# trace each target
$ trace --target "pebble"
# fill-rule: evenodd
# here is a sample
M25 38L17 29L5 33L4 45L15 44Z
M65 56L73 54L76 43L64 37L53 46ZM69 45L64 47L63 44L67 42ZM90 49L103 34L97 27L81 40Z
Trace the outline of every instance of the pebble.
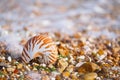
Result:
M67 63L64 59L60 59L58 62L57 67L58 65L58 70L61 74L63 72L68 65L68 61Z
M9 55L8 57L8 61L11 62L12 60L12 59Z
M43 76L41 80L50 80L50 78L46 75L44 76Z
M17 69L22 69L23 65L22 64L18 64L17 67Z
M68 56L68 52L69 53L67 49L65 48L63 49L58 49L61 55L64 56Z
M63 77L68 78L70 76L70 72L66 71L62 73Z
M8 70L6 71L10 72L14 72L15 68L10 67L6 69Z
M81 73L93 72L97 70L99 70L100 72L101 69L98 65L92 62L87 62L83 64L78 68L78 72Z
M34 66L32 70L34 71L37 71L37 68L35 67Z
M73 65L69 65L67 68L67 71L71 72L69 73L73 72L74 66Z
M69 76L71 76L72 80L77 80L77 78L76 74L73 73Z
M56 80L61 80L61 76L59 75L57 75L56 78Z
M5 57L3 56L1 57L0 58L1 60L5 60Z
M25 67L27 71L31 71L29 67L27 66Z
M95 80L97 77L97 73L91 72L93 73L88 73L84 75L84 80Z

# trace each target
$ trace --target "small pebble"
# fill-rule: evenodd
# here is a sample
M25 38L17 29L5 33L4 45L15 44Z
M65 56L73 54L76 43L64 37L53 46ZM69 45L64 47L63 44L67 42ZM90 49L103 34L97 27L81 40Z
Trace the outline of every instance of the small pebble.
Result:
M88 73L84 75L84 80L95 80L97 77L97 73L95 73L91 72L93 73Z
M66 71L62 73L63 77L68 78L70 76L70 72Z
M22 64L18 64L17 67L17 69L22 69L23 67L23 65Z
M12 60L12 59L9 55L8 60L10 63Z
M60 59L62 60L59 60L57 66L58 64L58 70L61 74L68 65L68 61L67 63L64 59Z
M10 67L8 68L7 69L8 72L12 72L16 69L11 67Z

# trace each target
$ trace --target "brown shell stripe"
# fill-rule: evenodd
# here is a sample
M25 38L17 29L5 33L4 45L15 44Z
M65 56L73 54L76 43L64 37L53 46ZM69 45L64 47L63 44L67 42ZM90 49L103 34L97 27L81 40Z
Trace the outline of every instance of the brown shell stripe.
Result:
M33 45L32 49L32 51L36 42L37 41L35 37L33 37L30 43L32 43L32 47Z
M37 44L41 42L44 38L48 38L47 37L40 35L42 36L36 36L37 40L38 40Z
M41 44L39 48L41 48L43 45L48 44L44 42L45 39L50 40L46 37L45 37L40 41L43 41L43 43Z
M23 57L21 57L24 62L28 61L27 60L24 55L25 53L23 51L22 56Z
M26 46L23 50L22 57L25 62L28 60L26 59L30 59L30 57L25 50L26 48Z
M56 61L56 56L54 54L50 54L50 56L49 54L50 62L52 62Z

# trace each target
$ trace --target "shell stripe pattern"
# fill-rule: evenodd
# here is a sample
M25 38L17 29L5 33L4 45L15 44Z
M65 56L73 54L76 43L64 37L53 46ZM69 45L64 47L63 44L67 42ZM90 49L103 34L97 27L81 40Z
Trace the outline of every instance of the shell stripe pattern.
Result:
M25 45L23 49L22 56L22 60L27 63L28 62L32 59L38 57L42 56L44 60L45 63L54 63L56 60L58 52L57 54L57 48L55 44L50 37L49 37L45 35L39 35L37 36L32 37L34 38L29 39L27 43Z

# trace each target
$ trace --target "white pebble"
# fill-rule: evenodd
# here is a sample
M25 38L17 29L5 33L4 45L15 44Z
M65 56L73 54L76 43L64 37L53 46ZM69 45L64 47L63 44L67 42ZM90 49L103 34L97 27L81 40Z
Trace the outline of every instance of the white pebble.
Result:
M8 60L10 63L12 60L12 59L9 55Z
M5 57L0 57L1 59L5 60Z
M41 64L41 66L46 67L46 64L42 63L44 64Z
M31 71L29 67L27 65L26 68L28 71Z
M76 58L84 60L85 58L85 56L80 56Z

